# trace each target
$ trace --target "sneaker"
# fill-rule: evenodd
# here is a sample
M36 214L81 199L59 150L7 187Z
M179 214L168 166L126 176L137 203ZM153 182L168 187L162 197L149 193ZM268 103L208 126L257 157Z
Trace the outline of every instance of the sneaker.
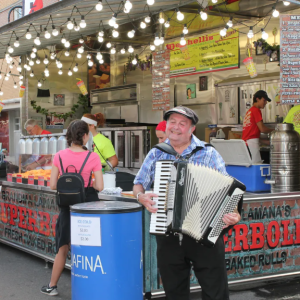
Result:
M54 296L58 295L57 286L54 286L50 287L49 284L47 285L42 287L41 289L41 293L46 294L50 296Z

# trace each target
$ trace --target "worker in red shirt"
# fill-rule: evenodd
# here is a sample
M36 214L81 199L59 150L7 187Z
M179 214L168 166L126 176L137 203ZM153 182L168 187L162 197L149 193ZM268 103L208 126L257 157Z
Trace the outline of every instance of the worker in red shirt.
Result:
M262 162L261 158L260 153L259 141L260 133L269 133L273 131L273 129L266 127L263 122L261 110L265 108L266 104L271 101L267 94L264 90L259 90L254 94L253 99L253 105L247 112L244 118L242 138L246 143L250 152L252 160L252 163L260 163Z

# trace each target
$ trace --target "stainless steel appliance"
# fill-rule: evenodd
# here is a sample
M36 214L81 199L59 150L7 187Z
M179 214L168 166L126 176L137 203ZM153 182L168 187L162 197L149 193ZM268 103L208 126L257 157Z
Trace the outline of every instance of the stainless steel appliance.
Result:
M298 133L293 129L293 124L277 124L276 130L271 133L270 142L270 146L271 150L270 152L271 174L271 191L275 193L276 192L285 192L300 191L300 137Z

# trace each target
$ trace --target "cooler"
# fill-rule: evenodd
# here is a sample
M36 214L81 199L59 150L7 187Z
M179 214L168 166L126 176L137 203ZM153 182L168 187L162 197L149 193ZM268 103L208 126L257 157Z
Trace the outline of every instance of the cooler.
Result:
M265 183L265 179L270 179L270 164L252 164L251 158L248 150L244 141L239 139L229 140L219 140L213 139L212 144L224 159L226 166L227 173L231 176L234 177L245 184L247 192L269 192L271 189L271 185Z
M142 240L142 208L140 204L136 203L113 201L101 201L77 204L71 207L71 259L72 265L71 270L72 300L118 300L122 299L139 300L143 300L143 263Z

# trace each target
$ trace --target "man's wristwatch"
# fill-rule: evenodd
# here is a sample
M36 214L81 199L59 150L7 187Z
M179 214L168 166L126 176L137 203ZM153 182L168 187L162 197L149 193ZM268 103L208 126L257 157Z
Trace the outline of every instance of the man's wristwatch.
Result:
M140 195L144 193L142 192L138 192L136 196L137 201L140 203L139 198Z

